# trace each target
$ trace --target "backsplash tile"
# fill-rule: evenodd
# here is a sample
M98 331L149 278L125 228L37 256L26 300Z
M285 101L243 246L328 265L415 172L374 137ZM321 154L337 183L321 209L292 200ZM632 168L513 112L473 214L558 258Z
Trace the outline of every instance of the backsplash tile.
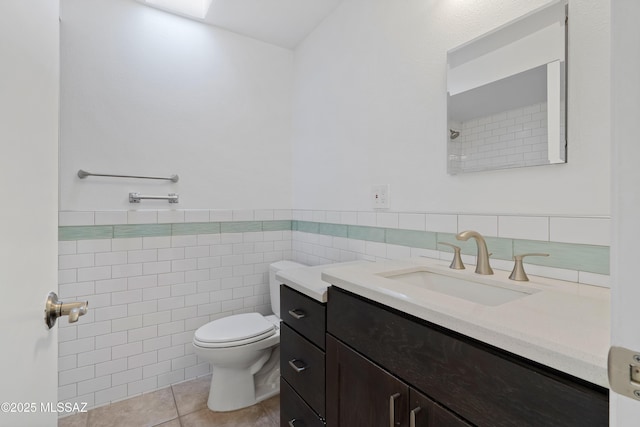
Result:
M281 210L252 210L141 211L135 214L123 212L102 212L61 215L59 231L59 295L66 299L88 300L91 308L78 324L60 323L59 375L61 399L99 405L208 373L210 366L197 359L191 347L193 332L200 326L220 316L250 311L269 312L268 264L283 259L292 259L309 264L317 264L360 259L375 260L421 256L451 260L451 249L436 243L442 240L462 246L464 262L475 263L475 241L457 242L458 224L484 229L494 268L510 269L513 254L528 251L552 252L552 257L527 259L527 273L609 287L608 264L609 248L593 241L603 242L603 235L596 233L588 239L589 245L552 241L558 232L544 238L544 223L553 222L556 231L564 225L566 218L501 215L464 215L411 212L380 212ZM575 224L588 227L577 231L589 235L589 219L578 218L565 234L576 233ZM600 232L608 219L596 218ZM143 222L138 224L123 224L132 220ZM93 217L96 225L85 225Z

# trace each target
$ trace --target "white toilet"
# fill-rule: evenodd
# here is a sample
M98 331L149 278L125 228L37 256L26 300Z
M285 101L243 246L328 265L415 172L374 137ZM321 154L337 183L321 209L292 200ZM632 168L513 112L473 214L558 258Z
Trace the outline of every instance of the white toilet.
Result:
M213 371L207 407L214 411L231 411L250 406L279 393L280 385L280 364L279 357L280 327L280 299L279 284L274 275L281 270L304 267L304 265L290 261L280 261L270 265L269 278L270 292L273 315L264 316L258 313L249 313L230 316L212 321L197 329L194 335L193 344L197 356L210 362Z

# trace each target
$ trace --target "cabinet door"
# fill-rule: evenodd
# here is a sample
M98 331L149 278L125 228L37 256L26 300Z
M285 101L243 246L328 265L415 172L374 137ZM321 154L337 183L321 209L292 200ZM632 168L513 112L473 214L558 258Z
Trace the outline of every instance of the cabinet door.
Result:
M471 427L471 425L424 395L414 389L410 389L410 403L409 407L410 413L410 427Z
M328 334L326 338L327 350L327 401L327 427L408 427L408 414L409 390L408 386L387 372L344 345Z

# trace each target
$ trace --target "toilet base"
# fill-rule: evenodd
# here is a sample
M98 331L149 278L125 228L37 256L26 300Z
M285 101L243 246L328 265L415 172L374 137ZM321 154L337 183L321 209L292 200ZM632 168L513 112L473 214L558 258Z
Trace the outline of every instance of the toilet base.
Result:
M237 410L251 406L278 394L280 390L279 345L271 353L266 355L267 361L262 360L256 364L262 368L255 374L251 370L237 369L231 369L214 366L207 405L210 410L218 412L224 412Z

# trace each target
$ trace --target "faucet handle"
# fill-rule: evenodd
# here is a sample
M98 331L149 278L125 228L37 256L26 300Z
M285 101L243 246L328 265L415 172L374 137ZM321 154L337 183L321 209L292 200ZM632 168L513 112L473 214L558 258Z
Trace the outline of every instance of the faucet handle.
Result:
M461 248L458 246L445 242L438 242L439 245L443 245L448 246L453 248L454 252L454 257L449 267L449 268L454 269L465 269L465 267L462 261L461 256Z
M527 254L514 255L513 258L515 262L514 267L509 278L516 281L527 281L529 280L523 266L523 258L527 256L549 256L549 253L525 253Z

